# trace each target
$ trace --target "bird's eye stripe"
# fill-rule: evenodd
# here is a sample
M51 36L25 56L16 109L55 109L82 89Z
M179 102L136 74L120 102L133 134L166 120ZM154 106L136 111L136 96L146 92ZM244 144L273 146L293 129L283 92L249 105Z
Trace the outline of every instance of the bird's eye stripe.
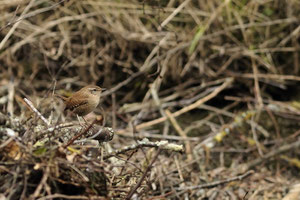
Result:
M92 92L101 91L101 88L88 88L88 90Z

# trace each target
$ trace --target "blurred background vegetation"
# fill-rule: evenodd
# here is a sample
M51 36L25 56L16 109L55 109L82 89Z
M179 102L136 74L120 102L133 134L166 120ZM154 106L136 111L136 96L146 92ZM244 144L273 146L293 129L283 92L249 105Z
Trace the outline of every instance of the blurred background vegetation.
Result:
M28 109L23 105L22 97L30 98L41 112L47 117L51 116L55 122L59 122L61 113L60 102L53 97L54 92L68 94L88 84L95 84L108 89L103 96L101 106L95 113L106 112L107 126L113 127L117 134L112 144L117 149L123 144L134 142L132 130L127 127L137 126L134 137L141 138L147 136L165 139L169 136L178 136L174 141L187 145L188 155L181 155L175 158L180 164L175 164L172 156L160 159L171 159L158 164L159 172L151 172L159 177L160 189L155 190L147 184L143 186L148 191L142 195L149 197L166 194L171 191L173 186L185 187L227 178L237 171L244 172L249 169L255 169L256 176L244 183L197 192L192 190L166 195L171 198L204 198L216 193L216 199L230 196L240 199L246 195L255 199L267 198L280 199L288 193L289 187L299 179L299 151L291 143L297 141L300 125L299 95L300 67L300 0L164 0L88 0L84 1L68 0L57 1L41 0L1 0L0 5L0 112L19 117L24 121L28 120ZM147 126L138 126L146 122L165 117L169 114L194 105L196 107L176 116L175 124L169 119ZM203 104L193 104L211 93L229 80L233 81ZM182 168L179 176L163 173L170 165L176 169ZM282 145L287 145L285 151L276 152ZM256 185L270 184L262 189ZM124 183L125 187L131 187L130 183ZM190 140L179 139L189 136ZM15 93L10 96L11 87ZM270 152L275 153L268 157ZM184 163L187 159L189 164Z

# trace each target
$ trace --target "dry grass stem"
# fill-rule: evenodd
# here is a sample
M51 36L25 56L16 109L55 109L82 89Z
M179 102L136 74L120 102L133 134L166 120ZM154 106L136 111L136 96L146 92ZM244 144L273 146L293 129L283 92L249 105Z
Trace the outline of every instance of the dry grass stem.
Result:
M220 1L190 0L151 0L145 1L91 0L85 1L67 0L1 0L0 8L0 199L186 199L287 199L298 193L299 167L300 102L299 98L300 64L299 20L300 2L296 0L249 1L231 0ZM87 122L80 126L72 112L65 112L63 103L52 96L57 93L66 96L89 84L96 85L108 89L102 93L99 105L85 118Z

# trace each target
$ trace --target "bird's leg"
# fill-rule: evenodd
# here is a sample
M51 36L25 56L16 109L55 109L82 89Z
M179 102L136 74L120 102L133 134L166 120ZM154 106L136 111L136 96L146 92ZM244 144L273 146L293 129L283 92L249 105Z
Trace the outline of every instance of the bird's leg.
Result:
M80 118L78 117L80 116L76 114L78 121L80 126L83 126L83 123L82 125Z
M88 123L83 116L82 117L86 124L88 124Z

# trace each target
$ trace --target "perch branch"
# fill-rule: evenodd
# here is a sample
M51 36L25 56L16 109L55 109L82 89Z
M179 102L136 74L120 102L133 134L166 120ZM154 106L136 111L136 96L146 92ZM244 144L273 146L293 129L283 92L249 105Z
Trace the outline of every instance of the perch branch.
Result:
M128 151L134 150L139 148L142 147L153 147L160 148L163 150L170 150L174 151L183 152L183 147L184 146L171 143L168 143L168 141L163 141L151 142L146 138L145 137L142 141L138 141L137 144L136 144L122 148L124 149L119 149L114 152L108 154L104 156L104 159L110 158L111 157L119 155L117 154L122 154Z

